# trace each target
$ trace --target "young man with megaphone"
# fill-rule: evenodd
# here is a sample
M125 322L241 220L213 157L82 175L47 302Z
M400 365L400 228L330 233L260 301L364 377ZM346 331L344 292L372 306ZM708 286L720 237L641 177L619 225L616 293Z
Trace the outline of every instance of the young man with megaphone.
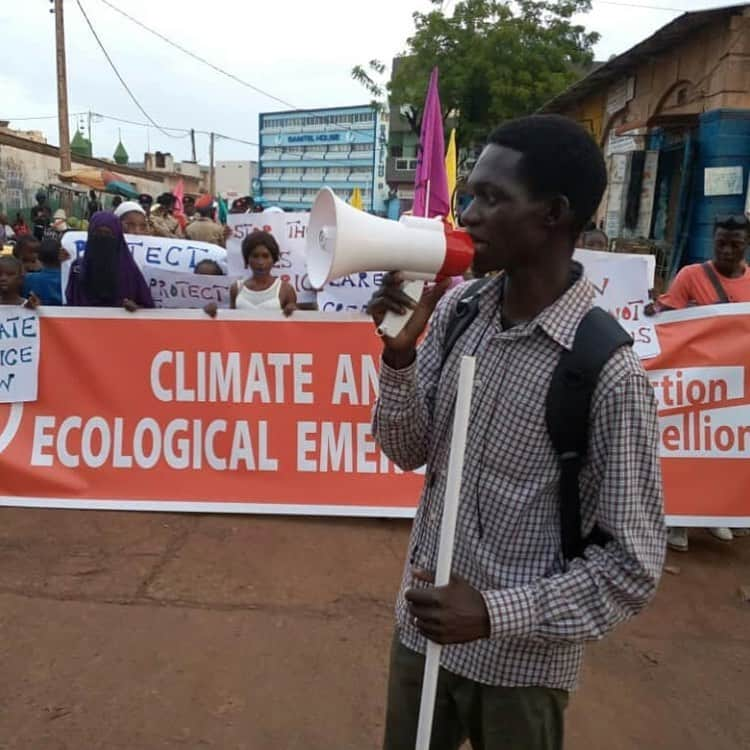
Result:
M414 749L427 638L443 645L431 742L432 749L456 750L468 737L475 748L518 750L561 750L565 708L579 677L584 642L598 639L641 610L654 595L664 561L665 536L654 394L638 358L614 320L593 306L593 289L572 257L576 238L597 209L606 185L606 169L599 147L579 124L558 116L534 116L506 123L494 131L468 181L473 200L461 218L475 245L473 272L479 279L447 292L448 281L435 284L415 303L401 292L401 275L390 273L368 307L378 328L387 312L414 311L398 336L384 336L379 398L374 415L374 434L386 454L405 471L426 464L425 484L414 523L396 612L397 623L392 647L384 747L390 750ZM477 357L450 585L433 586L459 360L464 353Z

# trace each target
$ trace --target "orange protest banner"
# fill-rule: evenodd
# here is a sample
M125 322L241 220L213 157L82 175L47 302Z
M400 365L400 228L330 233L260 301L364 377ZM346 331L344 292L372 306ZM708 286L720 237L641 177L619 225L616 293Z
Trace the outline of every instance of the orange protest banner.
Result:
M379 342L371 324L313 313L296 315L294 320L254 318L222 311L220 320L211 320L201 311L140 311L134 316L123 311L47 310L41 319L41 355L38 402L0 406L0 503L67 507L366 515L412 515L422 477L404 474L379 452L370 433L371 412L376 392Z
M694 308L662 314L656 318L661 351L658 357L644 361L659 403L660 448L664 481L666 511L674 525L750 526L750 351L750 304L733 304Z
M260 313L250 319L241 312L225 311L214 321L200 311L125 311L70 309L48 309L42 313L38 401L0 406L0 504L82 508L381 516L412 516L423 483L419 472L403 473L380 453L370 433L371 410L376 396L380 343L370 322L357 314L298 313L288 320ZM660 405L660 439L668 516L682 525L750 525L750 351L750 305L725 305L666 314L656 319L662 354L645 362Z

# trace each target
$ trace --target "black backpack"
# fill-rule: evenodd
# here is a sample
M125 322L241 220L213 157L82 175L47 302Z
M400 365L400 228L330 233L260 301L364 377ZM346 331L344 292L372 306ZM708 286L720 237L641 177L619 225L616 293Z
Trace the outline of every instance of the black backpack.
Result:
M582 532L579 474L587 453L589 416L592 397L602 368L617 349L633 343L632 338L613 317L601 308L593 307L582 319L577 329L572 350L563 352L553 374L546 401L546 420L548 432L560 465L560 515L563 558L567 561L580 557L589 545L604 546L612 537L597 526L584 538ZM443 365L460 336L467 330L478 314L480 292L491 279L483 278L471 283L460 297L453 317L448 321L443 348Z

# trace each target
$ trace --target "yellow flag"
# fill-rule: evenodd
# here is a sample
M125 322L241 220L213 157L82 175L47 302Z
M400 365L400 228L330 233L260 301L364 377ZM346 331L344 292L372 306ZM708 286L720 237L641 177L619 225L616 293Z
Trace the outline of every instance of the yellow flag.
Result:
M445 164L448 189L448 193L450 197L451 209L447 218L450 223L455 226L455 222L453 208L457 179L456 132L454 127L451 132L447 150Z
M351 206L360 210L363 210L363 204L361 192L359 187L355 187L352 192L349 202Z

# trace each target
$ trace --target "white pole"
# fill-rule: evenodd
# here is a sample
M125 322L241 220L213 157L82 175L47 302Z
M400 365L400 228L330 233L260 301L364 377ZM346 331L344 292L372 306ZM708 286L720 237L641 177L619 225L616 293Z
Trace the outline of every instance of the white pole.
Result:
M425 206L425 210L424 217L429 219L429 206L431 187L431 181L427 179L426 187Z
M472 396L476 361L474 356L463 356L461 360L446 487L441 525L435 585L440 586L448 585L450 579L455 533ZM441 646L428 640L425 664L416 745L416 750L429 750L432 728L441 650Z

